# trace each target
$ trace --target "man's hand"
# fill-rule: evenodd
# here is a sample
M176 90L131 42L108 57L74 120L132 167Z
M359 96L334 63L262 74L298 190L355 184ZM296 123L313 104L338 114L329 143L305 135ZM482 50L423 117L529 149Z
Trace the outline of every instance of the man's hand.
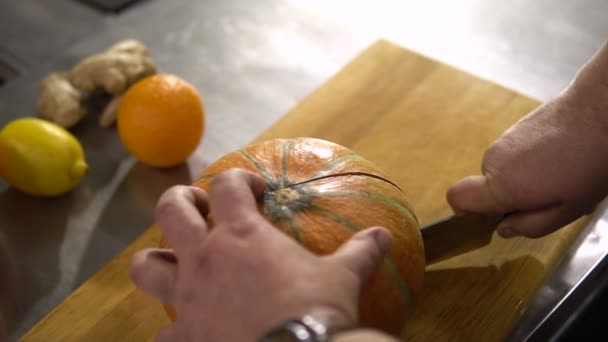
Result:
M334 314L350 324L356 324L359 292L369 275L376 269L390 247L390 233L384 228L370 228L355 235L333 255L321 257L310 253L270 224L259 212L256 206L256 198L262 197L265 187L263 179L251 173L239 170L230 170L217 177L211 185L209 196L201 189L185 186L173 187L160 197L155 216L165 237L174 250L150 249L139 252L133 259L132 276L137 286L145 292L174 307L177 312L177 320L159 334L159 341L253 341L284 320L313 312ZM205 220L210 214L213 218L213 227Z
M540 237L550 233L591 211L608 194L608 43L581 71L571 86L559 96L526 116L503 134L485 153L482 165L482 175L467 177L450 188L447 195L448 201L455 211L467 211L483 213L502 213L508 216L499 224L498 231L503 237L522 235L530 237Z

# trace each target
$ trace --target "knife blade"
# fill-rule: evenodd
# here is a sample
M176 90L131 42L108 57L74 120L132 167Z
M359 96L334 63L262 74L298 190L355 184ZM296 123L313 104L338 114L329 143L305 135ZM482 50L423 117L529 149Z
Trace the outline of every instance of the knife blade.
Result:
M488 244L491 240L494 230L504 215L488 215L468 213L459 213L421 227L421 232L423 239L427 264L435 263L472 250L477 249Z

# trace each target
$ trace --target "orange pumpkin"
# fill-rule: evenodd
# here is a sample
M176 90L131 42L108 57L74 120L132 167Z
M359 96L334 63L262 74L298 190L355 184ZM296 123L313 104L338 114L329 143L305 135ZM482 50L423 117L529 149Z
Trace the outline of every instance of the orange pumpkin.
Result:
M381 225L392 231L393 243L388 256L363 289L359 307L361 325L379 329L394 334L399 334L412 308L412 302L421 289L425 265L423 245L417 220L402 190L383 175L373 163L344 147L327 141L310 138L267 140L225 155L203 171L193 184L207 191L214 177L227 169L237 167L257 173L267 180L267 189L261 209L266 218L282 231L291 236L311 251L320 255L332 253L356 231L372 226ZM175 313L172 308L165 306L170 317L175 320ZM161 239L161 247L167 247L165 241Z

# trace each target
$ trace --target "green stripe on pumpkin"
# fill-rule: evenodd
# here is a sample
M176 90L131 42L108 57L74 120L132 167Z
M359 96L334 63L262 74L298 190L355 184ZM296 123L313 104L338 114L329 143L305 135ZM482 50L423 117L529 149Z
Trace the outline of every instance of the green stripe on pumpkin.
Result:
M405 281L401 275L397 267L394 262L387 257L384 258L384 263L396 284L403 298L404 302L407 306L411 304L411 297L409 289ZM343 225L353 232L357 232L361 229L344 217L320 207L315 205L311 205L310 210L311 210L329 218L330 218Z
M301 228L299 224L292 218L294 217L287 217L277 218L272 216L267 212L265 207L264 215L265 217L270 218L273 225L275 225L286 220L287 220L289 231L290 229L294 237L297 241L301 243L302 241L301 232Z
M310 210L311 210L331 219L341 224L350 230L351 230L351 232L355 233L360 230L360 229L345 218L342 216L325 209L313 204L313 205L310 206Z
M342 191L325 190L317 196L346 197L360 197L383 203L396 209L403 213L414 220L418 226L419 222L416 216L412 210L395 200L381 194L362 191Z
M404 299L405 303L409 306L411 303L411 297L409 289L407 284L404 280L399 271L395 263L389 258L384 258L384 264L389 271L395 281L398 288Z
M287 140L282 146L281 161L281 168L282 166L281 174L281 178L279 184L280 187L282 188L289 184L288 175L287 176L288 162L288 155L289 151L293 144L292 141Z
M201 181L214 178L214 177L218 175L214 173L210 174L204 175L198 178L195 182Z
M242 154L245 158L251 162L254 166L262 175L268 181L273 180L274 178L266 169L263 165L262 163L261 163L251 155L245 151L243 150L239 150L238 152Z
M349 162L357 160L362 160L366 159L364 158L360 155L356 154L352 153L354 154L348 154L340 157L333 160L327 164L310 178L315 178L320 176L327 172L339 167Z
M301 228L297 222L292 218L289 218L289 222L288 222L290 230L292 231L296 240L301 243L302 241L301 232Z

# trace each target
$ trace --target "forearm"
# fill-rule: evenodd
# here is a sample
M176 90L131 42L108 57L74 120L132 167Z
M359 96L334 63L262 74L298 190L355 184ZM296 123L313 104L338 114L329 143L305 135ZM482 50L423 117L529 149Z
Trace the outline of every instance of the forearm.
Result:
M334 342L398 342L398 340L390 336L375 330L367 329L358 329L350 331L341 333L334 337L331 341Z
M608 40L602 46L583 66L576 75L572 82L564 91L564 95L569 97L574 102L578 105L581 105L593 110L601 112L602 116L606 118L608 124Z
M578 72L577 78L580 78L602 86L604 89L608 89L608 40L602 46L583 67L579 73Z

